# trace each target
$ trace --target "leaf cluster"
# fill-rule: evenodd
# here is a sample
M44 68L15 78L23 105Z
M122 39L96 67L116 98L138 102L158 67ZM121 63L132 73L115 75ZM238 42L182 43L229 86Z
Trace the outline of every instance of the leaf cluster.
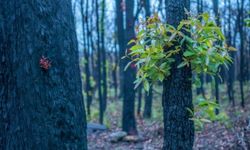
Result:
M142 82L146 91L148 91L150 84L159 81L165 80L171 73L172 62L175 62L175 55L182 55L182 61L177 68L187 67L191 67L193 72L197 74L205 73L213 76L218 75L220 65L224 65L227 66L232 61L228 53L229 50L235 50L235 49L224 44L225 38L220 27L217 26L214 20L211 20L208 13L205 13L198 16L189 16L186 20L181 21L177 28L167 23L163 23L156 14L145 21L143 21L136 27L137 33L136 38L131 40L128 44L133 44L129 51L125 57L129 57L131 61L127 66L134 62L138 70L137 73L137 79L135 82L135 87L136 89Z
M229 120L229 118L226 113L222 111L222 108L221 110L218 104L217 104L212 100L208 100L201 96L199 96L195 99L194 100L194 110L192 110L188 108L187 109L190 113L191 117L190 120L193 120L195 124L196 130L201 130L204 126L204 124L209 123L216 121L227 124ZM214 113L216 112L216 109L220 109L221 112L218 114Z

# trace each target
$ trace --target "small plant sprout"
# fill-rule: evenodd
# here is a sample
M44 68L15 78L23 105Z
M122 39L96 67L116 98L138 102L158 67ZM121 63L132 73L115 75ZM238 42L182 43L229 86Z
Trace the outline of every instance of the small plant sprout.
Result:
M39 63L41 68L46 71L51 67L51 61L47 58L44 56L43 55L40 59Z

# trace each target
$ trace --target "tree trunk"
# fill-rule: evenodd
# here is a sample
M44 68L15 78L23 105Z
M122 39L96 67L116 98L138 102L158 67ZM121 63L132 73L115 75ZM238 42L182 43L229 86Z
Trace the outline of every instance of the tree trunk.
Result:
M113 60L114 66L112 68L112 74L113 82L113 86L115 94L115 99L118 99L118 81L117 77L118 65L119 60L118 49L115 49L115 51L113 55L115 56L113 56Z
M86 84L85 88L87 97L87 113L89 117L91 113L90 107L92 102L92 88L90 82L90 77L89 60L89 53L91 36L89 36L90 31L89 28L88 10L88 0L86 1L85 12L86 15L84 15L84 13L83 0L81 0L80 2L81 7L82 25L82 29L84 42L83 46L84 58L84 67L86 75L86 79L85 84Z
M102 6L101 4L102 9L100 10L102 10L101 21L101 43L102 47L101 45L102 53L102 86L103 92L102 90L103 99L102 97L103 101L103 109L105 110L103 110L105 113L107 102L107 79L106 58L105 41L105 10L106 4L105 0L102 0Z
M221 26L220 19L219 8L219 4L218 0L213 0L213 10L216 18L216 22L218 26ZM216 76L215 79L215 94L216 102L219 106L219 85L220 81L219 77ZM219 114L219 109L216 109L216 114ZM217 44L221 44L223 43L219 43Z
M198 86L196 90L197 95L203 95L201 96L205 97L204 82L204 74L200 74L202 75L198 75L200 76L198 77L200 81L201 84L199 88Z
M153 87L151 86L148 93L146 91L145 96L145 101L144 110L143 117L146 118L151 118L152 112L152 107L153 93Z
M144 111L143 116L146 118L151 118L152 109L153 95L153 88L151 87L148 94L146 91L145 96L145 100ZM150 0L145 0L145 5L146 19L149 17L150 17L151 13L150 8Z
M141 84L138 88L138 93L137 91L138 95L138 100L137 111L137 115L140 116L141 116L141 112L142 98L142 89L143 89Z
M123 77L124 82L123 87L123 106L122 123L122 127L123 131L125 131L129 134L137 134L136 124L135 115L135 93L134 86L133 82L135 81L135 68L133 63L125 72L124 70ZM135 38L134 25L134 17L133 13L134 9L134 0L127 0L126 3L126 42L124 43L128 43L131 39ZM122 68L126 67L125 66L130 60L127 58L122 61ZM128 51L132 45L128 45L127 47ZM124 53L125 55L125 50Z
M244 109L245 106L245 103L243 87L244 75L244 42L245 42L243 26L244 26L244 17L243 19L244 11L244 1L246 0L241 0L241 3L237 0L238 17L238 28L240 36L240 42L241 40L240 45L240 79L239 77L240 82L240 86L241 100L241 105Z
M235 75L234 77L235 71L235 66L233 63L229 68L228 73L228 77L227 88L229 100L233 107L235 106L234 93L234 81ZM228 19L228 31L227 40L228 38L227 42L229 46L232 46L232 36L231 29L232 31L231 24L231 16L232 18L231 13L232 13L231 10L231 0L229 0L228 3L228 9L229 13L227 14L229 14ZM233 61L235 60L235 51L234 53L233 51L229 53ZM236 30L235 32L237 32Z
M204 74L200 74L198 78L200 79L201 85L200 87L197 87L196 91L197 95L203 95L201 96L205 97L205 91L203 86L204 84ZM197 10L198 14L202 14L203 12L203 0L197 0Z
M187 150L191 150L193 146L194 138L194 123L190 119L190 115L187 109L188 108L192 110L193 109L192 98L192 91L191 87L192 83L191 79L192 79L191 67L185 67L178 69L177 67L182 61L182 53L180 53L175 56L175 61L172 65L171 71L171 75L164 80L163 87L163 95L162 99L163 103L164 119L164 141L163 150L175 150L180 149ZM185 18L184 8L190 9L190 0L178 0L180 1L172 0L166 0L166 6L167 22L172 25L177 27L180 21Z
M0 29L0 104L0 149L5 150L30 150L34 149L38 150L53 149L69 149L76 150L80 149L87 150L86 131L86 119L82 94L81 80L80 75L76 35L75 31L74 18L72 12L71 1L52 0L50 1L9 0L7 1L0 1L2 25ZM49 61L51 61L51 66L49 66Z
M117 31L117 35L119 50L119 58L122 58L125 54L125 50L126 48L125 43L125 39L124 22L123 11L125 11L124 8L123 0L116 0L116 21ZM120 87L120 92L119 96L122 97L123 97L123 86L124 88L123 81L124 83L123 76L123 65L121 61L120 61L119 65L119 69Z
M99 116L99 121L102 125L103 123L104 111L104 107L103 107L104 105L102 89L102 58L100 44L100 37L99 20L99 6L98 2L100 1L96 0L95 2L96 6L95 5L96 9L96 20L97 36L97 61L98 77L98 90L99 106L99 111L100 109Z

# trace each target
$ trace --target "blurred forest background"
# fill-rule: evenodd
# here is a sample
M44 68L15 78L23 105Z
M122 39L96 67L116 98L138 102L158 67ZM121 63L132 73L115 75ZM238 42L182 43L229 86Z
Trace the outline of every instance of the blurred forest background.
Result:
M122 61L121 57L125 55L128 41L136 35L135 28L141 21L157 13L162 21L166 22L166 6L165 0L130 0L125 2L124 0L97 0L93 1L87 0L73 0L73 10L75 17L80 57L80 64L82 75L84 100L86 105L87 115L88 122L93 122L102 124L113 132L123 127L122 123L134 124L134 128L145 135L149 139L144 142L144 148L149 149L156 149L161 147L162 141L162 109L161 105L162 89L161 83L152 86L147 94L142 86L135 89L133 83L135 79L134 75L130 75L136 67L132 65L132 70L124 71L125 64ZM202 75L199 77L201 82L199 87L193 86L193 94L194 99L198 99L202 97L215 101L220 105L219 111L227 114L230 123L229 128L222 124L210 123L197 134L195 149L242 149L246 148L244 140L250 140L244 138L243 132L244 125L250 124L249 107L249 89L250 65L249 61L250 51L250 29L246 26L245 19L249 17L250 1L246 0L191 0L191 14L198 14L207 12L218 22L226 38L226 43L231 46L235 47L238 51L231 51L230 54L234 63L230 65L228 69L224 67L220 68L221 79L212 80L209 75ZM94 146L89 144L90 148L95 149L102 149L113 147L126 147L129 145L131 149L142 146L143 144L131 144L125 143L118 145L111 145L104 142L107 133L99 133L96 135L89 135L89 142L101 142ZM221 119L225 122L226 116ZM122 121L121 122L121 118L126 118ZM124 87L123 84L129 84Z

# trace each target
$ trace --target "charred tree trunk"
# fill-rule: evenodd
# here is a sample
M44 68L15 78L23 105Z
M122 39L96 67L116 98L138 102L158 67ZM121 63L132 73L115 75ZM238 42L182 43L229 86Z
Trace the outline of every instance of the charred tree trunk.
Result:
M238 29L240 36L240 42L241 40L240 45L240 78L239 76L240 84L241 101L241 105L244 109L245 105L245 103L243 87L244 77L244 41L245 43L244 32L243 28L244 26L244 17L243 19L244 11L244 1L246 0L241 0L241 2L238 1L240 0L237 0L238 17Z
M119 58L123 57L125 54L125 48L126 50L125 42L125 38L124 21L123 12L125 8L125 5L123 0L116 0L116 18L117 32L117 36L119 48ZM122 97L123 97L123 86L124 88L123 82L124 84L123 75L123 65L121 61L120 60L119 66L120 88L120 92L119 96Z
M234 77L235 71L235 65L233 64L229 67L228 74L227 89L229 100L233 107L235 106L234 93L234 81L235 75ZM231 16L232 18L231 12L232 14L231 9L231 0L229 0L228 3L228 10L229 14L227 24L228 22L228 32L227 36L228 42L227 40L228 45L232 46L232 36L231 29L232 31L231 20ZM235 61L235 51L234 53L233 51L229 53L233 61L234 59ZM237 32L236 30L235 32Z
M133 64L128 67L128 68L123 74L123 82L124 80L123 87L123 104L122 123L122 127L123 131L125 131L129 134L137 134L136 124L135 115L135 90L133 90L134 86L133 82L135 81L135 68L134 64ZM131 39L135 38L134 25L134 14L133 16L134 8L134 0L126 0L126 42L124 43L128 43ZM126 67L125 66L130 60L127 58L122 61L122 68ZM128 51L132 45L128 45L127 47Z
M82 25L82 29L84 41L83 47L84 57L84 68L86 75L86 82L85 80L86 85L85 87L87 98L87 113L90 117L91 112L90 108L92 101L92 88L90 82L90 76L89 59L89 54L90 44L91 40L89 34L90 33L88 19L88 0L86 1L85 12L85 16L84 13L83 0L81 0L81 4L80 2L81 7Z
M107 102L107 79L106 58L105 41L105 22L104 24L105 18L105 10L106 4L105 0L102 0L102 7L101 24L101 43L102 47L101 45L102 53L102 91L103 99L102 97L103 101L103 109L105 110L103 110L105 113Z
M213 0L213 8L217 25L220 26L221 26L220 19L219 8L219 4L218 0ZM220 80L218 76L216 76L215 79L215 94L216 102L219 106L219 88ZM219 114L219 109L216 109L216 114ZM216 43L219 44L223 44L221 43Z
M203 85L204 87L204 74L200 74L198 78L199 78L201 84L199 88L198 86L196 90L197 95L203 95L201 96L205 97L205 91ZM202 14L203 12L203 0L197 0L197 10L198 14Z
M96 7L95 5L96 9L95 7L96 13L95 11L96 15L96 20L97 36L97 61L98 77L98 90L99 106L99 111L100 109L99 116L99 121L102 125L103 124L104 112L104 105L102 89L102 58L100 44L100 36L99 19L99 3L98 5L99 0L97 0L95 1Z
M2 26L0 29L0 108L0 149L5 150L29 150L34 149L38 150L53 149L69 149L76 150L80 149L87 150L86 129L86 120L82 92L78 55L76 34L72 11L71 1L52 0L50 1L9 0L7 1L0 1L0 13Z
M140 116L141 116L141 112L142 98L142 89L143 89L141 85L138 87L138 100L137 111L137 115Z
M152 112L152 107L153 93L153 87L151 86L148 93L146 91L145 96L145 101L144 110L143 117L146 118L151 118Z
M172 65L171 71L171 75L167 77L164 81L163 86L163 97L162 97L164 116L164 141L163 150L175 150L180 149L187 150L191 150L193 146L194 138L194 123L190 119L190 115L186 108L193 109L192 98L192 91L191 87L193 82L191 81L192 77L191 67L185 67L178 69L177 67L182 61L182 53L180 53L175 56L175 61ZM180 21L185 18L184 8L190 9L190 0L178 0L180 1L172 0L166 0L166 6L167 22L173 26L177 27Z
M151 87L149 91L149 93L145 93L145 100L144 111L143 116L146 118L151 118L152 109L153 95L153 88ZM145 4L146 20L149 16L150 18L151 13L150 8L150 0L145 0Z
M112 69L113 86L115 93L115 99L118 99L118 81L117 74L118 68L119 58L118 49L115 49L114 55L113 58L114 65Z

